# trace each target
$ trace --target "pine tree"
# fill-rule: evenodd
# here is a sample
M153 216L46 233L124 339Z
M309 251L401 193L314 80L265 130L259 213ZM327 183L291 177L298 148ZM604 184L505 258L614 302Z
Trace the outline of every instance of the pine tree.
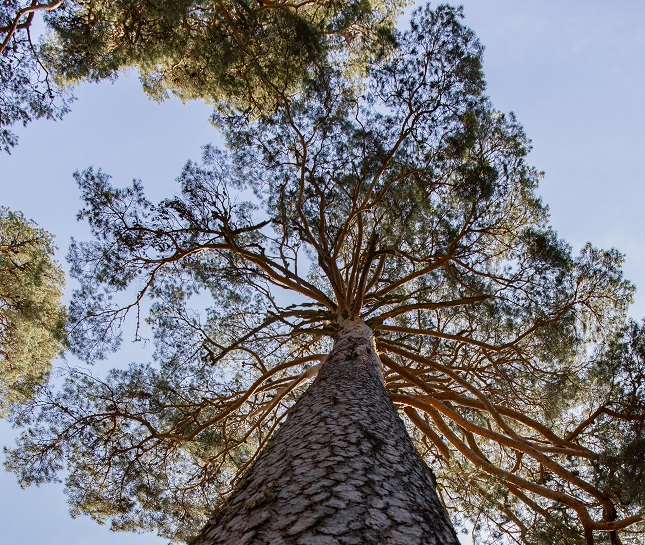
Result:
M329 54L342 60L360 72L362 67L386 48L397 16L404 3L400 0L357 1L317 0L310 2L293 2L266 0L145 0L141 1L75 0L48 14L47 20L55 35L46 48L50 64L62 80L69 82L110 78L126 68L137 68L147 93L160 101L171 91L183 100L200 99L214 102L223 101L261 112L274 108L278 94L296 92L306 78L313 63L324 61Z
M94 241L71 246L72 273L81 284L70 307L74 352L92 363L118 347L127 315L137 317L136 339L144 336L144 315L155 339L154 362L111 371L105 379L72 368L62 391L42 396L21 415L31 426L7 461L25 485L53 480L65 464L71 506L121 530L152 529L175 540L195 537L197 543L457 543L439 499L457 523L470 518L482 537L529 544L636 543L643 518L643 440L645 363L642 328L624 320L633 287L622 278L620 253L585 246L577 257L549 226L547 212L535 193L540 174L525 162L530 144L515 117L497 112L484 94L480 43L460 21L460 10L445 6L417 11L408 32L398 35L396 52L372 68L361 90L341 70L318 66L300 95L279 94L280 108L260 117L222 108L214 118L226 137L227 150L205 148L202 163L188 163L180 176L181 194L154 204L146 199L140 181L127 188L114 187L106 173L90 168L76 175L86 204L80 215L92 226Z
M65 311L61 304L64 277L62 269L52 258L54 249L51 235L43 230L38 228L21 214L0 207L0 416L5 417L13 404L23 403L32 397L45 381L55 358L61 351L64 339Z
M280 94L296 94L306 80L313 64L330 61L344 64L348 77L360 77L370 62L382 55L391 47L395 21L405 3L400 0L357 1L319 0L297 3L267 0L123 0L71 0L65 1L9 0L0 5L0 144L8 153L17 143L17 136L9 129L12 125L40 118L58 119L68 112L72 97L70 88L81 82L115 78L125 70L136 69L146 92L156 100L164 100L172 93L185 101L198 99L217 104L222 102L256 112L266 112L278 106ZM46 32L42 39L33 39L32 29L36 14L44 14Z
M33 38L31 30L35 15L40 12L55 10L62 4L62 0L47 2L16 0L4 0L0 6L0 148L7 152L17 144L17 136L10 129L16 122L24 125L38 118L59 119L68 111L72 95L53 84L48 71L43 65L38 53L38 45Z

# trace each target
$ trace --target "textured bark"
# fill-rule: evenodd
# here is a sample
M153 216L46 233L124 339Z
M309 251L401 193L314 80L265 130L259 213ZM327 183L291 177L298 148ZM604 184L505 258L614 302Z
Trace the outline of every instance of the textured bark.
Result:
M234 545L262 544L327 545L391 544L402 545L457 545L458 540L435 491L432 473L419 457L392 402L387 395L383 382L380 361L373 347L371 331L363 323L345 322L333 350L313 383L246 475L237 490L207 524L197 542L201 545L229 544Z

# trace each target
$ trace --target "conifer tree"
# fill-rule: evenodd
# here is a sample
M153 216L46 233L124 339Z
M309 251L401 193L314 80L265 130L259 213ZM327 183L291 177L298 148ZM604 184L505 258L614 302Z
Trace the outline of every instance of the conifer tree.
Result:
M184 100L199 99L217 103L221 101L254 111L265 112L277 106L279 93L294 93L299 90L313 63L324 62L331 56L336 63L342 61L350 73L361 74L368 63L387 49L396 19L405 2L398 0L351 1L325 0L294 2L278 0L127 0L116 2L109 0L72 0L48 14L47 21L54 34L43 51L60 79L66 83L115 77L123 69L134 68L138 71L145 89L154 99L163 100L170 91Z
M68 111L71 95L58 87L51 81L49 72L42 63L38 51L38 43L32 36L32 24L37 13L54 10L61 6L63 0L55 0L51 2L38 2L38 0L4 0L0 5L0 149L9 152L11 148L17 144L17 136L10 128L17 123L24 125L38 118L59 119Z
M0 7L0 145L8 152L18 141L10 126L40 118L58 119L69 111L72 86L81 82L115 78L126 69L137 69L146 92L156 100L163 100L172 93L184 100L198 99L217 104L221 102L257 112L266 112L278 106L277 93L296 93L302 86L313 64L330 61L344 64L348 77L362 77L369 62L384 54L391 46L395 21L405 3L400 0L353 1L321 0L298 2L263 0L124 0L116 2L111 0L7 0ZM42 40L32 37L35 15L44 14L45 30Z
M45 381L55 358L61 351L64 339L65 311L61 304L64 277L62 269L53 259L53 245L52 236L29 221L21 214L0 207L0 416L5 417L13 404L22 403L30 399Z
M79 215L92 226L94 241L73 244L70 257L79 288L70 307L73 351L92 363L118 348L126 315L150 326L155 345L154 362L115 369L102 379L85 370L71 369L62 391L42 394L19 416L31 425L7 461L24 484L47 482L67 468L66 485L72 507L122 530L150 529L177 540L196 536L196 543L457 543L440 501L457 525L468 518L484 540L531 544L637 543L643 528L644 376L643 329L624 320L633 287L622 277L620 253L586 245L578 255L549 228L547 211L535 193L540 174L525 161L530 144L517 120L494 109L484 93L480 43L460 21L459 9L443 6L418 10L390 58L373 65L361 90L338 68L317 67L301 94L278 93L279 108L265 116L221 108L214 119L226 137L227 149L206 148L201 163L188 162L180 176L181 193L155 204L148 200L139 181L126 188L113 186L107 173L91 168L76 175L86 205Z

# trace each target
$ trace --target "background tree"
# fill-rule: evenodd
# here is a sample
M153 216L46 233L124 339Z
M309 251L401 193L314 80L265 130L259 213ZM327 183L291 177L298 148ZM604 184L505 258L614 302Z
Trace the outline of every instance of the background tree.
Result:
M306 79L313 62L324 62L330 54L346 66L348 74L361 74L369 61L383 54L390 45L395 20L405 3L400 0L381 0L373 2L325 0L313 2L254 1L131 1L79 0L43 2L36 0L12 0L0 6L0 143L7 152L18 141L8 127L43 117L57 120L68 111L71 95L63 89L80 82L113 78L128 68L137 68L145 90L156 100L163 100L171 91L183 100L200 99L212 102L221 101L247 109L265 111L276 106L275 91L290 93L297 91ZM34 16L44 12L49 34L42 43L34 44L31 33ZM54 73L57 85L51 82L50 72Z
M48 70L43 66L36 46L32 40L31 31L35 13L54 10L62 5L62 0L55 1L48 3L44 2L19 0L5 0L0 6L0 148L7 152L17 143L17 137L9 128L17 122L25 125L32 120L41 118L58 119L68 111L70 95L52 84Z
M361 318L374 332L392 399L403 407L427 458L435 457L440 492L449 506L482 505L481 513L513 539L526 542L591 542L595 530L617 543L616 531L639 521L639 498L618 499L607 478L638 471L638 457L605 455L618 443L588 426L608 417L625 445L633 445L642 417L642 400L637 395L627 411L615 395L637 378L637 365L597 365L593 353L614 355L605 339L620 328L631 290L619 274L620 255L587 247L576 259L548 228L544 209L534 195L538 174L524 164L527 142L517 122L494 111L482 95L479 45L448 8L426 12L400 40L399 54L372 72L368 90L358 98L337 73L322 71L301 100L288 100L278 114L254 124L242 116L220 116L232 155L207 149L203 165L188 164L182 176L182 195L154 206L146 200L138 183L128 189L112 189L105 174L89 170L78 176L88 204L83 213L95 230L96 242L75 247L72 256L82 288L73 310L80 320L75 330L77 351L90 359L118 343L118 321L150 297L158 366L137 366L114 372L104 381L73 371L62 395L40 399L42 414L10 461L26 483L53 479L63 456L73 468L68 483L74 505L121 528L154 527L176 537L190 532L225 486L226 477L245 470L299 395L300 384L316 372L311 363L328 353L345 317ZM602 370L605 398L614 413L584 414L585 404L599 400L585 396ZM188 307L197 291L209 293L215 301L203 320ZM138 286L136 300L126 306L113 298L130 286ZM236 202L229 190L255 189L255 202ZM286 301L281 289L296 292L298 299ZM623 433L632 421L635 436Z
M52 362L61 350L64 337L65 311L60 302L64 285L64 276L60 267L52 258L54 250L52 236L29 221L21 214L0 207L0 416L6 416L12 404L23 403L32 397L45 380L51 368Z
M405 3L400 0L379 0L374 2L325 0L310 2L295 2L263 0L240 0L214 1L192 0L134 1L80 0L64 4L62 8L48 15L47 20L55 35L48 47L49 61L63 81L75 83L86 79L93 80L115 77L119 71L132 67L138 70L145 90L155 99L162 101L170 91L184 100L201 99L211 102L223 101L242 107L264 111L276 106L275 91L292 94L303 84L313 63L323 61L330 53L354 70L363 70L366 62L382 53L390 40L396 17Z

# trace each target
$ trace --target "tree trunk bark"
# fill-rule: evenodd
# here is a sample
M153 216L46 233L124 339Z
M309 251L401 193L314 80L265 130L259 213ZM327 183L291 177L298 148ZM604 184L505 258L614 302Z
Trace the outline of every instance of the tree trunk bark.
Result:
M436 494L431 471L419 457L384 386L380 361L375 351L371 330L362 323L345 321L332 351L315 380L245 476L237 489L205 527L196 542L202 545L386 545L458 545L458 539Z

